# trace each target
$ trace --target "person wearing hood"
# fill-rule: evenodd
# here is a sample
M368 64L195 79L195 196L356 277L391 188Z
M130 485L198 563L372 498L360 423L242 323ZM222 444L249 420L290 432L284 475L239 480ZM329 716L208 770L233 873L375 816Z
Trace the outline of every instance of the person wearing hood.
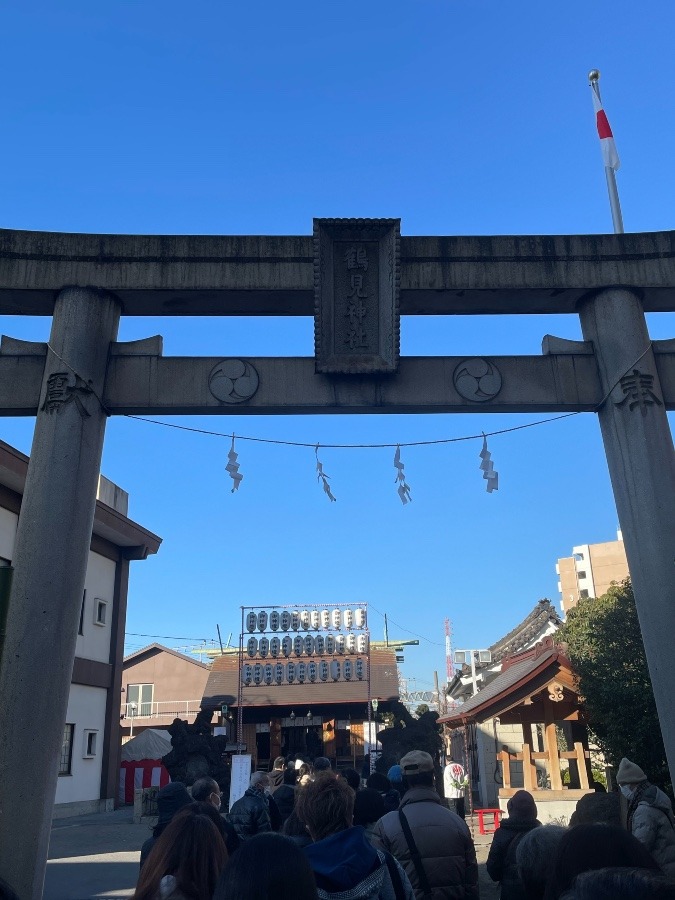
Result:
M675 824L671 802L664 792L649 782L643 770L636 764L624 757L618 768L616 779L622 793L628 801L627 818L627 829L648 849L665 874L675 877Z
M283 756L279 756L274 761L272 770L269 772L270 790L273 794L284 782L284 773L286 766L286 761Z
M412 885L417 900L478 900L479 894L476 853L468 826L460 817L446 808L434 787L434 763L430 754L424 751L415 750L404 755L400 761L406 789L398 811L388 813L376 824L373 835L373 845L391 852L404 868Z
M508 817L503 820L494 835L487 860L486 867L491 880L501 883L500 900L525 900L526 894L519 875L516 853L517 848L525 834L542 824L537 819L537 807L531 794L525 790L518 790L507 802Z
M158 820L153 830L153 835L143 843L140 856L140 868L142 869L146 860L155 843L172 820L175 814L193 801L184 783L178 782L171 782L160 789L157 795Z
M353 825L355 793L344 780L330 775L322 775L307 786L298 797L296 808L298 817L306 827L313 842L303 849L314 873L320 900L335 898L342 900L414 900L414 893L405 872L391 855L371 845L362 827Z

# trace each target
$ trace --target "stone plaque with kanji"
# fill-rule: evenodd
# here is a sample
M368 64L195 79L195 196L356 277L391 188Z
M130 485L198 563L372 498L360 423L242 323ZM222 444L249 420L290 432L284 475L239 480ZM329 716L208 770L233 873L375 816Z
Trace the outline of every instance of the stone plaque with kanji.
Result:
M317 372L329 374L384 374L397 372L399 356L400 219L314 219L315 322L315 356Z

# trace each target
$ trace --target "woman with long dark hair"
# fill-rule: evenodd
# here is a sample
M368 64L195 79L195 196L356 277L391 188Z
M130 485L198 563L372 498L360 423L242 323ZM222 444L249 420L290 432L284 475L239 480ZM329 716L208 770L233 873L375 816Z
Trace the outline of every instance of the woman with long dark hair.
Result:
M225 867L212 900L317 900L318 896L314 876L309 863L301 849L288 838L274 833L263 833L244 842Z
M132 900L210 900L228 857L224 840L209 811L200 810L201 804L194 803L177 813L158 839L152 849L143 868Z

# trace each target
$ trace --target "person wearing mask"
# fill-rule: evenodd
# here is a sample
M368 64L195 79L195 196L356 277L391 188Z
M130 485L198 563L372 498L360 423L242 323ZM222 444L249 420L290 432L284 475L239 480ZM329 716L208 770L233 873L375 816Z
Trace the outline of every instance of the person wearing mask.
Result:
M467 825L460 817L446 808L434 787L434 764L430 754L416 750L405 754L399 762L403 771L405 791L398 811L388 813L376 824L373 835L374 845L390 852L402 865L411 882L417 900L479 900L478 870L474 845Z
M525 834L542 824L537 820L537 807L531 794L524 790L519 790L508 800L507 807L508 817L502 820L500 827L495 831L489 853L486 866L489 875L492 880L501 883L500 900L525 900L525 892L519 875L516 854L518 846Z
M153 830L152 836L143 843L140 856L140 868L142 869L149 854L157 840L170 823L174 816L184 807L191 803L192 799L185 785L180 782L171 782L159 790L157 797L158 820Z
M621 792L627 800L627 830L641 841L667 875L675 876L675 825L671 802L664 792L649 782L643 770L636 764L623 757L616 776Z
M268 774L263 772L254 772L251 777L249 787L241 798L234 803L229 813L230 822L234 827L240 841L245 841L262 832L272 831L272 827L266 791L269 787L269 781Z
M210 804L219 814L221 809L222 793L218 784L215 780L209 777L203 777L194 783L191 790L193 801ZM229 856L239 847L240 841L232 824L224 816L218 815L218 826L225 841Z
M305 825L313 842L303 849L314 873L320 900L415 900L411 886L403 870L392 856L372 846L361 827L353 827L355 794L343 779L323 774L300 792L297 802L297 816Z
M195 803L179 811L156 841L142 869L132 900L207 900L212 896L228 857L224 841L211 816L218 814L209 806L210 815L195 808L202 805Z

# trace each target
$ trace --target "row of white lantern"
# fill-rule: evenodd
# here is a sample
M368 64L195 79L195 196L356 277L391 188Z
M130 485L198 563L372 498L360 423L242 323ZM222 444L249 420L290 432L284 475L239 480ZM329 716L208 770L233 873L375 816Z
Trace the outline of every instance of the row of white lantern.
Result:
M359 658L352 662L348 659L341 661L334 659L330 663L326 660L294 663L296 662L269 664L243 664L241 676L244 685L262 685L302 683L308 682L313 683L318 681L325 682L330 679L338 682L341 678L349 682L354 678L361 682L366 676L366 665L363 659Z
M357 634L350 634L326 635L311 635L291 637L287 635L282 638L274 637L270 639L265 637L258 639L254 637L248 638L246 646L247 655L251 658L258 656L265 658L269 655L274 658L281 656L288 658L292 654L297 657L304 656L325 655L364 654L368 653L368 637L366 633Z
M246 615L246 627L248 632L252 633L256 631L264 632L268 630L285 632L302 630L339 629L343 627L347 629L357 628L362 629L366 627L367 617L365 608L360 607L355 609L343 609L303 610L297 611L283 610L261 611L257 613L252 611Z

